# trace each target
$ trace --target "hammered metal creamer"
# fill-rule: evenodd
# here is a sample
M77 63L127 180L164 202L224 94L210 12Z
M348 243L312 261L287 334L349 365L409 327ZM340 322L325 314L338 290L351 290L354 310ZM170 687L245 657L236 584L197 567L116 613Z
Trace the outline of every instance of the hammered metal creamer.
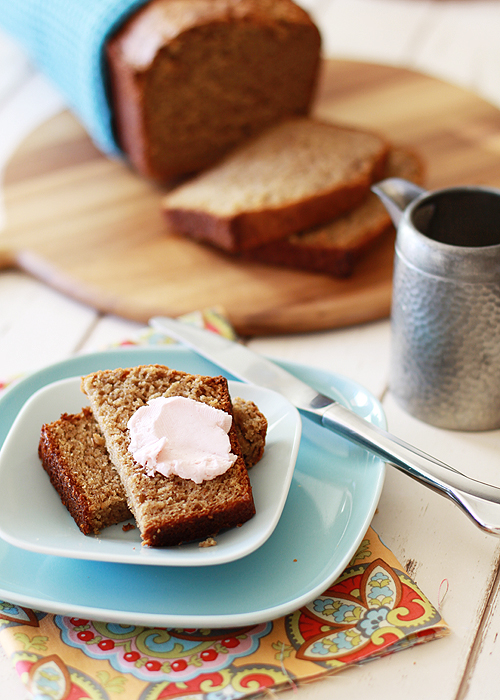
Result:
M437 427L472 431L500 428L500 190L472 187L452 188L429 193L398 179L391 179L378 184L374 189L386 205L397 226L391 321L391 346L390 389L399 404L416 417Z

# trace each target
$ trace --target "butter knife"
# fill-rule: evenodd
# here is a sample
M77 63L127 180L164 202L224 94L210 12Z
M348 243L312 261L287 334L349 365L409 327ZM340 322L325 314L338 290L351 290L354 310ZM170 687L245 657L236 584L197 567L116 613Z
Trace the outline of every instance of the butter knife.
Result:
M151 326L178 340L240 380L271 389L285 396L300 412L304 417L315 422L367 450L411 477L451 500L458 506L482 529L491 534L500 535L500 489L471 478L371 423L333 399L317 391L275 363L253 352L240 343L229 340L213 332L201 329L176 320L164 317L155 317L150 320Z

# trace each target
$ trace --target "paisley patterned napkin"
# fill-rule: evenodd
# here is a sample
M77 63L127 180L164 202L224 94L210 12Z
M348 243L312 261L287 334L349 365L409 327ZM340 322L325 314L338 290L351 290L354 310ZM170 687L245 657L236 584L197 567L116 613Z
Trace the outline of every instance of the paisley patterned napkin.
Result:
M364 662L442 637L450 630L438 611L406 573L393 554L370 527L353 558L343 573L327 590L308 605L284 617L253 626L228 629L172 629L139 627L44 613L0 600L0 641L23 682L35 698L103 700L115 696L133 700L183 698L202 700L234 700L267 692L293 688L305 682L337 672L348 666ZM185 316L186 321L207 327L229 337L233 337L233 330L216 310ZM174 342L149 329L137 339L125 344Z

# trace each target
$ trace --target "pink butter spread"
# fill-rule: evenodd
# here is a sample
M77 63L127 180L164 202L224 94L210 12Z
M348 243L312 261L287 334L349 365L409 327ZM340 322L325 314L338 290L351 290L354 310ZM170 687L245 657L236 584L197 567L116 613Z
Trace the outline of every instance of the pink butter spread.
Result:
M215 408L207 404L184 397L176 396L167 398L162 397L153 399L134 413L127 424L130 435L129 451L137 463L143 466L149 476L159 473L168 476L175 474L184 479L190 479L198 484L224 473L233 465L237 458L232 452L228 435L233 418L224 411Z

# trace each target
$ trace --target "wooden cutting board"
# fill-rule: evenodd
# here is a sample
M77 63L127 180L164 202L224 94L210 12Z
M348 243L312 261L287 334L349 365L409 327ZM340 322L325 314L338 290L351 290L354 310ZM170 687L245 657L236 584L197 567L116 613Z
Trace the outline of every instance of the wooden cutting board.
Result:
M119 162L109 160L97 151L73 116L66 112L41 125L18 149L7 168L5 181L6 227L0 234L0 267L17 266L65 293L104 312L109 312L143 322L157 313L175 316L209 306L222 306L241 335L276 334L329 329L386 317L390 308L393 238L389 237L361 262L354 275L347 280L236 261L218 252L170 234L159 212L161 191ZM414 148L421 154L426 164L428 188L458 184L486 184L500 187L500 111L471 93L424 75L390 67L346 61L325 61L314 112L321 118L377 130L395 142Z

